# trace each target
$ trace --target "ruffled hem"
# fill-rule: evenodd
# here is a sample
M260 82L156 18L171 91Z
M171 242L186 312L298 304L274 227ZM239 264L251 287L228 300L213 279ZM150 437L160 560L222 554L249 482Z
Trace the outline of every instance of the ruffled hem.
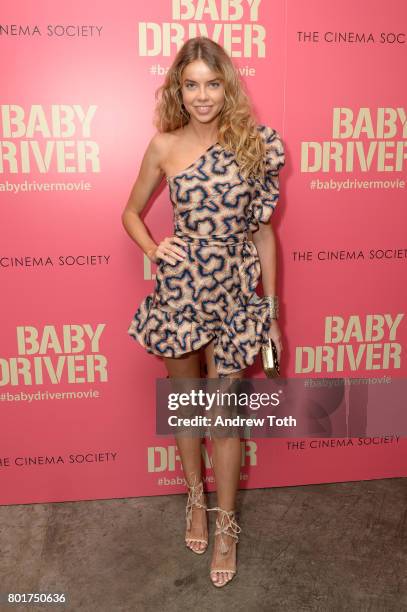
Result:
M267 301L255 294L245 303L234 303L228 314L222 321L215 323L207 323L205 319L193 305L189 304L181 311L157 306L154 293L147 296L140 305L133 318L127 332L144 347L148 353L163 357L179 357L184 354L197 350L215 338L214 355L216 368L219 375L224 376L246 369L253 364L262 345L267 339L271 323L269 306Z
M203 327L196 315L196 311L191 307L186 308L183 312L171 309L165 309L156 305L155 300L155 294L150 294L141 303L132 320L128 329L128 333L137 340L149 353L164 357L178 357L186 353L197 350L212 339L213 335Z

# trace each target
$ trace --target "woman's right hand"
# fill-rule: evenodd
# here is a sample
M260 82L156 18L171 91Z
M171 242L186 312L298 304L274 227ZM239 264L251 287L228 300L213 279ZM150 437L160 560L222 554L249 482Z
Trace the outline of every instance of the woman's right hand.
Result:
M165 238L157 245L155 249L151 249L147 254L150 259L156 264L159 260L163 260L173 265L179 261L185 260L186 252L177 245L181 245L187 247L187 243L177 236L170 236Z

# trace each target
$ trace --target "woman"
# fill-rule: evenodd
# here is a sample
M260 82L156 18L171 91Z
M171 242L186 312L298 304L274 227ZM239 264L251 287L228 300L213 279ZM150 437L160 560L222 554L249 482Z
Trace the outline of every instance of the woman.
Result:
M158 130L149 143L122 219L127 232L153 262L158 263L155 291L145 298L132 319L128 332L151 353L162 356L170 378L200 378L200 351L204 350L208 378L243 378L245 369L253 363L263 342L272 337L280 359L282 347L278 322L278 300L276 294L276 247L272 227L268 222L279 197L278 173L285 160L283 146L279 135L273 128L257 124L252 115L249 101L230 58L221 46L205 37L197 37L186 42L178 53L157 93L156 126ZM240 529L235 516L235 501L240 473L240 438L235 436L216 436L212 438L214 475L216 479L218 501L214 548L210 576L214 586L224 586L236 574L236 546ZM208 543L207 517L201 470L201 438L176 435L188 491L186 545L199 555L205 551ZM164 175L167 181L174 214L174 233L156 244L149 234L140 215ZM254 292L261 274L265 296L261 298ZM251 231L253 242L247 239Z

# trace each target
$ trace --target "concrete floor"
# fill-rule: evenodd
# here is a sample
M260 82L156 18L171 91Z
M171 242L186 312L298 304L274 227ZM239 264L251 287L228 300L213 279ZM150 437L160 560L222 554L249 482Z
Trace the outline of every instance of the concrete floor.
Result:
M1 605L0 610L68 610L89 612L150 611L257 611L333 611L382 612L407 610L407 479L387 479L383 480L239 491L238 506L240 513L238 519L243 530L238 548L238 576L225 588L217 589L211 585L208 574L211 546L204 555L197 556L183 546L185 495L144 498L7 506L0 507L0 559L1 591L64 592L68 594L70 605L50 607ZM209 505L216 505L214 494L209 494ZM215 513L209 513L213 533Z

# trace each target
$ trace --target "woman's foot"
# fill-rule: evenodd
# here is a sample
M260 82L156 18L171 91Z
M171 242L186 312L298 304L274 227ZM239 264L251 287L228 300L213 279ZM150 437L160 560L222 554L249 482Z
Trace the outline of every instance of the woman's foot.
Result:
M201 480L197 485L196 482L192 486L188 485L188 498L186 508L186 528L185 541L187 546L197 554L202 554L206 549L208 545L208 533L205 497L203 490L203 483Z
M239 540L238 534L242 531L235 519L235 515L234 511L226 511L220 508L212 508L208 510L218 510L218 515L216 521L215 539L210 574L211 582L217 587L221 587L230 582L236 573L236 545Z

